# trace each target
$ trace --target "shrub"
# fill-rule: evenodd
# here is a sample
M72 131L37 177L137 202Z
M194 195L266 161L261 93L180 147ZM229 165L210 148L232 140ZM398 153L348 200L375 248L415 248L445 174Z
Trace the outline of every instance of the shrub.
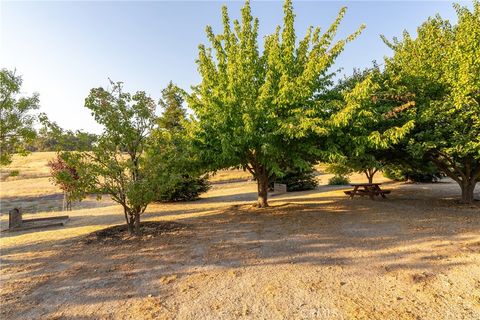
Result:
M397 166L389 166L383 170L384 176L390 179L397 181L408 181L425 183L429 183L436 182L445 176L445 175L438 171L435 167L431 166L425 166L422 168L409 168Z
M346 185L350 183L350 181L348 177L343 175L336 175L329 179L328 184L331 185Z
M19 170L13 170L9 172L9 177L15 177L19 176L20 172Z
M312 190L317 187L318 183L315 177L315 172L313 168L310 168L306 170L298 169L287 169L282 177L277 177L270 182L270 189L273 189L274 182L275 183L287 184L287 192L301 191Z
M170 188L162 191L157 200L164 202L191 201L199 198L199 195L209 190L210 188L210 184L207 176L199 177L195 177L185 176L182 180L177 183Z

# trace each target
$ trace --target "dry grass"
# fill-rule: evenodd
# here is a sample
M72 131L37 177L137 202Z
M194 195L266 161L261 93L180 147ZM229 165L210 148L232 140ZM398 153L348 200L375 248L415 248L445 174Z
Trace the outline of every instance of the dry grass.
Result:
M8 319L266 319L480 319L480 205L458 206L453 199L459 196L458 186L448 181L437 184L398 184L379 177L393 191L387 200L349 199L342 192L349 187L320 186L316 191L290 193L270 198L272 207L264 210L252 208L250 203L255 200L256 184L251 181L218 183L198 201L169 204L152 204L144 216L145 221L176 221L190 227L156 237L124 242L86 244L84 240L90 233L124 222L120 208L108 199L98 202L91 199L75 206L65 227L17 232L1 232L1 319ZM26 158L12 167L31 169L24 178L3 180L0 195L3 209L19 203L33 207L25 217L59 215L64 212L43 210L51 202L57 205L52 194L58 192L41 174L48 155L31 154L32 162ZM216 182L241 179L243 172L219 172ZM362 175L353 175L352 182L365 181ZM319 175L319 179L324 185L331 175ZM1 215L1 225L5 227L7 215Z
M209 179L211 183L219 183L232 182L247 181L252 179L251 175L249 172L239 169L231 169L229 170L220 170L210 175L210 179Z
M3 181L7 180L7 181L28 179L37 178L47 178L50 176L49 169L47 165L48 161L54 159L57 153L54 152L34 152L25 157L14 155L13 162L8 166L0 168L0 176ZM19 175L15 177L9 177L10 172L15 170L19 170Z

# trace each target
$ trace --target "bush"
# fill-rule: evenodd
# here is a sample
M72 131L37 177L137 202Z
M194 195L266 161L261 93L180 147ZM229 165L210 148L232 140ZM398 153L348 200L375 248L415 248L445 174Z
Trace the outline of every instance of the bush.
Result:
M406 178L403 171L400 168L396 167L387 167L382 170L383 175L387 178L396 181L406 181Z
M15 177L19 176L20 172L19 170L14 170L10 171L8 176L11 177Z
M349 178L347 176L341 175L335 175L335 176L329 179L328 184L331 185L348 185L350 182Z
M270 189L273 189L273 184L276 183L287 184L287 192L301 191L312 190L317 187L318 183L315 177L315 172L313 168L310 168L306 170L296 169L287 169L283 177L277 177L270 182Z
M443 174L437 173L427 173L417 172L413 172L411 173L407 173L406 178L408 181L417 182L421 182L425 183L432 182L438 182L443 176L444 178Z
M427 165L420 169L412 168L408 168L396 166L388 167L383 170L384 176L390 179L397 181L408 181L424 183L429 183L436 182L445 176L444 174L438 171L435 167Z
M210 189L210 184L207 177L195 177L185 176L182 180L177 183L170 189L162 191L162 194L158 197L157 201L168 202L187 201L191 201L199 198L200 194L205 192Z

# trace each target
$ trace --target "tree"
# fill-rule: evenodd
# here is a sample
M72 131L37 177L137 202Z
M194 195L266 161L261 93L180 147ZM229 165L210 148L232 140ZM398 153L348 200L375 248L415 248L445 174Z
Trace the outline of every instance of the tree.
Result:
M77 169L69 164L58 154L56 158L49 161L48 165L50 168L51 178L52 182L56 185L63 191L64 195L63 206L63 210L70 211L72 202L77 200L79 201L83 199L85 195L82 187L80 184L80 177Z
M35 138L35 132L33 125L35 122L35 117L31 112L39 108L39 97L37 93L29 97L17 97L20 93L22 84L22 78L15 73L4 68L0 72L0 161L0 165L6 165L11 163L12 155L16 153L24 155L27 153L25 146Z
M105 128L91 152L71 152L62 154L63 159L71 166L80 170L79 174L84 193L108 194L112 199L123 207L125 219L130 233L140 235L140 217L150 203L154 200L160 186L167 184L172 180L168 172L161 168L166 164L146 155L154 155L159 147L150 135L155 126L157 119L155 114L156 104L145 92L139 91L132 95L123 91L121 83L111 83L112 89L108 91L102 88L93 88L85 101L85 107L91 110L96 121Z
M360 155L352 156L347 156L340 162L336 162L331 164L327 167L327 171L336 175L341 176L347 176L353 172L362 173L367 177L368 183L373 183L373 179L376 173L384 167L384 164L378 160L376 156L370 151Z
M398 116L401 114L413 112L414 103L409 95L401 96L397 95L385 82L384 75L375 63L373 68L362 71L355 70L352 76L345 78L332 90L341 105L339 112L335 113L333 119L334 126L338 130L332 137L338 153L332 160L328 170L333 173L342 176L353 172L364 173L369 183L373 183L373 176L390 162L395 160L391 155L396 146L401 143L414 126L414 122Z
M202 167L187 135L185 125L188 121L185 110L183 106L185 92L174 84L171 81L166 88L162 91L162 97L159 102L160 105L163 109L163 113L158 119L158 126L153 135L155 139L163 144L167 144L172 147L166 151L173 152L173 157L175 157L175 168L170 168L170 171L180 174L175 184L170 184L170 187L161 189L157 199L161 201L187 201L197 199L201 193L208 191L210 187L208 178L201 169ZM166 154L163 155L157 154L157 157L163 156L169 158Z
M183 122L186 121L186 111L183 105L185 92L171 81L170 81L167 87L162 90L162 97L159 101L159 105L163 108L163 114L159 118L158 122L160 127L170 131L176 131L183 130L184 128Z
M272 176L282 176L281 162L293 163L296 167L309 167L309 157L318 150L311 136L312 131L325 132L321 122L321 115L326 113L329 107L318 102L315 97L327 89L333 74L328 72L337 56L342 52L347 42L352 41L361 31L362 27L345 39L332 42L346 9L342 8L333 24L322 35L319 27L308 29L304 38L297 43L294 27L294 15L291 0L284 2L284 18L283 27L277 26L275 33L264 38L264 50L260 52L258 44L258 20L252 17L249 1L243 6L241 22L234 20L232 28L226 6L222 8L223 32L215 36L211 27L207 25L206 32L212 48L199 45L198 69L202 80L188 98L189 106L195 111L197 119L191 123L196 146L212 170L240 166L249 171L258 183L258 207L267 207L268 185Z
M476 184L480 179L480 6L480 2L474 1L472 11L465 7L454 5L459 21L454 25L438 16L430 18L417 29L418 36L414 38L405 31L401 40L395 39L391 42L384 40L394 52L393 57L386 59L385 71L392 86L396 87L398 92L413 94L417 112L411 118L416 124L410 136L408 149L410 153L433 162L441 171L458 183L462 191L462 202L471 204L474 200L474 191Z

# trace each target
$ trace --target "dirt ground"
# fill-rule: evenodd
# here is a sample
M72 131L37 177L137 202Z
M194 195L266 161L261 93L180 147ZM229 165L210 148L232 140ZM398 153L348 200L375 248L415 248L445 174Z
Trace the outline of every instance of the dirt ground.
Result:
M232 180L225 172L202 199L194 202L151 205L143 217L145 221L174 221L184 226L158 236L120 241L89 242L84 241L91 232L124 222L120 208L107 199L97 202L93 198L75 206L65 227L1 233L0 319L365 319L480 319L480 202L469 206L455 203L459 195L459 186L448 180L434 184L410 184L394 183L378 176L392 192L386 200L348 199L343 193L348 187L325 186L330 175L319 175L321 186L315 191L289 193L272 197L268 209L255 209L250 204L256 198L254 182L246 181L242 173L234 172ZM8 208L19 205L27 208L25 218L65 214L58 211L61 195L48 181L48 171L41 173L43 155L34 154L23 164L24 172L18 177L4 179L1 183L1 229L6 228ZM352 181L364 181L363 176L353 176Z

